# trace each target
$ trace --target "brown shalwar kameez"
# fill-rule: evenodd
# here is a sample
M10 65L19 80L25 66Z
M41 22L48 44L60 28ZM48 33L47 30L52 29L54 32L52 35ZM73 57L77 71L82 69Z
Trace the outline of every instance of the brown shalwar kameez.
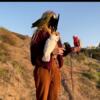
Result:
M56 58L55 55L51 54L51 57L50 62L44 62L41 60L43 55L43 49L45 42L49 36L49 32L44 29L46 28L41 28L43 29L38 30L36 34L35 33L31 41L31 49L34 54L34 57L32 58L31 59L34 65L35 65L34 74L35 83L36 89L36 96L37 100L58 100L58 96L60 88L61 77L60 73L61 75L60 71L60 67L62 67L63 61L63 57L59 55L56 55ZM57 44L59 48L60 47L62 46L60 40L59 41Z

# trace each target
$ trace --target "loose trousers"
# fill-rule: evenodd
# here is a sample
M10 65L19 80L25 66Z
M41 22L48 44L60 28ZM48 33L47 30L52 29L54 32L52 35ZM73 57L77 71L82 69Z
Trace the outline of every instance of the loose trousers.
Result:
M41 66L35 67L34 71L34 75L36 90L36 96L37 100L58 100L58 97L60 90L61 76L60 69L59 69L57 61L54 59L53 58L52 63L50 67L50 70L43 68L43 66Z

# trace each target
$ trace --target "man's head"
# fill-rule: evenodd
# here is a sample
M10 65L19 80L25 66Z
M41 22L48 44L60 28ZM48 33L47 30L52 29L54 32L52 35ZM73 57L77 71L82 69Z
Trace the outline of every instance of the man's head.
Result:
M43 13L40 19L39 19L31 25L33 26L31 27L40 27L45 25L46 26L49 28L50 28L55 31L57 30L57 27L59 19L59 15L56 15L56 13L52 11L47 11Z

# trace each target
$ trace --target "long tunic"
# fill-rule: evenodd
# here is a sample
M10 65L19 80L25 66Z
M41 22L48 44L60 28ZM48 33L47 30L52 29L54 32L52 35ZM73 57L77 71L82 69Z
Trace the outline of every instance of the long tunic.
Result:
M30 48L31 52L31 61L33 65L38 66L44 66L44 67L49 69L50 68L51 60L48 62L46 62L42 61L43 53L44 46L46 41L49 37L50 35L48 31L44 28L41 29L36 31L36 34L35 32L31 40L31 44ZM59 65L59 67L62 67L63 63L63 57L60 55L58 55L57 58ZM57 44L58 44L59 47L62 47L62 44L60 40L59 40ZM52 54L51 55L52 57Z

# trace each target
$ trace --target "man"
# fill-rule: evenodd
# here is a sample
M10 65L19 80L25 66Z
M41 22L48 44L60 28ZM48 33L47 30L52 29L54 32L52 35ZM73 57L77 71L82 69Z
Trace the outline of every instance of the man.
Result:
M57 44L53 50L50 55L50 60L48 61L46 61L42 59L44 55L44 49L46 41L47 41L51 34L53 34L55 31L55 34L59 32L56 32L57 28L57 25L59 20L59 16L58 16L52 11L47 11L43 13L42 17L32 24L32 27L37 27L37 29L33 35L31 41L30 51L31 53L31 61L34 66L35 66L34 73L34 77L36 89L36 96L37 100L58 100L58 96L60 88L61 78L60 68L63 66L63 57L72 51L74 51L74 47L73 50L71 47L66 50L64 50L63 46L60 39L57 42ZM67 48L68 47L64 48L67 49Z

